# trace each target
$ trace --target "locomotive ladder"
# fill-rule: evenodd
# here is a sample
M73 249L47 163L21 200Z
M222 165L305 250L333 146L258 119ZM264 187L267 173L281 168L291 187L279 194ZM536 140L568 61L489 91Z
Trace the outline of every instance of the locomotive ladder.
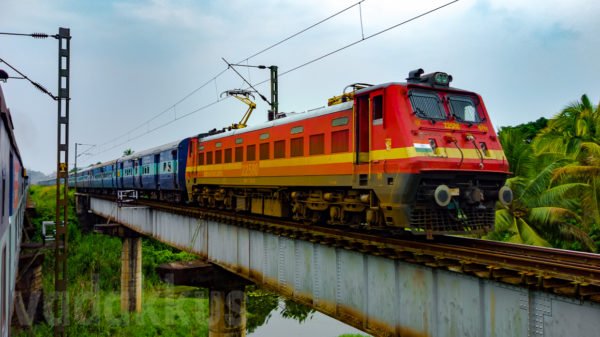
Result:
M68 227L68 157L69 123L69 108L70 40L70 29L60 27L57 37L59 45L58 52L58 95L56 99L58 104L57 143L57 165L56 188L56 209L55 222L56 226L55 247L55 281L54 316L54 336L66 336L65 325L66 327L68 317L67 276L67 249Z

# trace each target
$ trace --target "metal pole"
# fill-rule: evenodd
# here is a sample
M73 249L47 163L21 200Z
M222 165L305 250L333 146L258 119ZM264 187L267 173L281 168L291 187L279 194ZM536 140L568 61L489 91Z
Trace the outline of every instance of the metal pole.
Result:
M77 156L78 158L77 149L79 143L75 143L75 149L74 166L74 185L75 193L77 193L77 177L78 179L77 172Z
M57 101L58 105L57 148L56 206L55 223L56 228L55 245L55 290L54 313L54 336L66 336L65 328L68 323L67 269L68 216L68 155L69 133L69 107L70 95L69 91L70 79L70 29L61 27L57 36L58 40L58 90Z
M271 109L273 112L274 119L277 119L278 115L278 67L274 65L273 65L269 67L270 71L271 79Z

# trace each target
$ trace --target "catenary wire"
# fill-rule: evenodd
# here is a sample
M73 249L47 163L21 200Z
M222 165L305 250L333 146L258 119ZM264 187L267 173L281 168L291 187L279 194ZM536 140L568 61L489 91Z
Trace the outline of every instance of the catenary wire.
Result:
M394 29L442 9L461 0L454 0L444 4L386 28L372 34L350 43L332 51L287 70L279 74L280 77L300 69L313 63L335 54L360 43ZM212 106L227 98L223 99L218 99L167 122L157 126L143 133L132 138L129 138L124 142L117 144L95 154L95 156L102 154L122 145L126 144L131 141L138 139L146 135L169 125L178 120L189 116ZM263 84L269 81L269 79L267 79L252 85L255 86ZM216 79L216 77L204 84L204 86ZM148 121L141 125L147 125ZM101 145L105 145L111 142L108 142ZM115 138L120 140L121 137ZM220 73L222 73L228 69L226 69ZM133 130L139 129L140 127Z
M99 144L100 147L111 143L117 140L126 137L131 133L140 129L159 117L171 110L214 81L225 73L229 67L224 69L207 81L184 96L179 100L165 109L154 115L154 116L117 137L115 137L103 143ZM283 39L249 56L236 63L246 62L251 59L301 34L335 17L343 13L367 0L361 0L317 22Z

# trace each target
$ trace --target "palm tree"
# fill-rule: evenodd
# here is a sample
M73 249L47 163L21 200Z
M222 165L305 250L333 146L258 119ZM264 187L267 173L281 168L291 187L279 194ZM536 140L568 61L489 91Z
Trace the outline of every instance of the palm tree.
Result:
M491 239L542 246L551 246L550 242L558 240L575 240L580 242L589 250L595 250L595 245L586 233L575 225L582 220L575 211L577 207L574 197L578 192L587 187L586 184L575 182L559 184L554 184L555 171L568 164L570 160L561 155L544 153L535 155L531 145L526 140L520 130L514 129L506 129L500 133L499 137L508 160L516 177L506 180L515 195L512 205L499 207L496 212L496 230L487 237Z
M130 155L134 153L134 152L135 151L130 148L129 148L123 151L123 157Z
M600 104L593 106L587 95L583 95L580 102L572 103L562 110L534 140L533 145L536 153L556 153L561 154L566 158L571 159L571 163L555 170L553 178L554 183L566 183L579 182L588 186L582 190L580 207L582 214L582 223L584 230L589 231L592 225L600 225Z

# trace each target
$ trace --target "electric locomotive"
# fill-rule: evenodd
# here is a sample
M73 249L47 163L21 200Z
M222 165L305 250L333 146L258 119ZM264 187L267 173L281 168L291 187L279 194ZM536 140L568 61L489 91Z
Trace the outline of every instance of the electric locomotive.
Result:
M452 76L442 72L426 74L419 69L410 72L406 82L375 85L355 84L347 87L341 95L329 99L327 107L299 114L287 114L282 118L273 118L261 125L205 134L190 138L185 171L187 199L202 206L276 217L291 218L302 222L401 228L419 234L481 232L491 229L494 224L496 202L507 204L512 201L512 192L504 183L509 173L508 164L481 97L473 92L451 87Z

